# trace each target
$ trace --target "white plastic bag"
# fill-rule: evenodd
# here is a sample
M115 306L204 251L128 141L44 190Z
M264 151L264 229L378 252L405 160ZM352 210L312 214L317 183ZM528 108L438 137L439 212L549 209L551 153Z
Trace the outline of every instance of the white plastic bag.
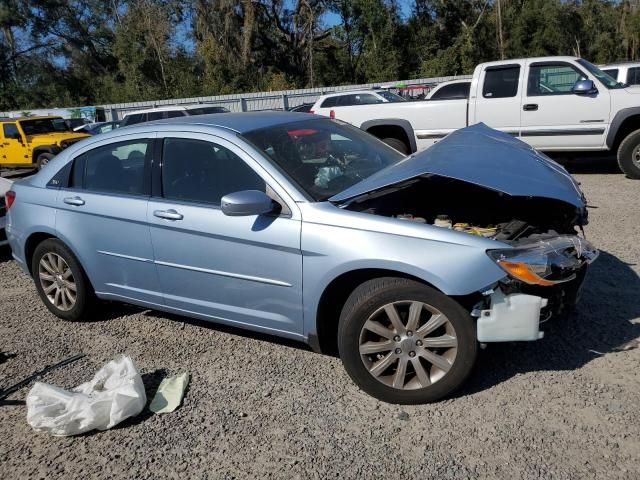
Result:
M141 413L146 403L146 395L142 379L130 357L122 356L111 361L98 371L91 381L85 383L69 391L40 382L35 383L26 398L28 423L37 431L48 432L56 436L66 436L80 434L94 429L103 430L109 429L126 419Z

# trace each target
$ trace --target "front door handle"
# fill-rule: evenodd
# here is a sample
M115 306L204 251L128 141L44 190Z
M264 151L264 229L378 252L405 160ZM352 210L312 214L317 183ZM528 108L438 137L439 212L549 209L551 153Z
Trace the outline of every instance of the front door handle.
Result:
M177 211L173 209L168 209L170 210L155 210L153 213L155 217L171 220L181 220L184 218L182 214L178 213Z
M85 204L84 200L77 196L73 197L67 197L63 199L64 203L71 205L77 206L81 206Z
M538 104L524 104L523 106L523 110L526 111L537 111L538 109Z

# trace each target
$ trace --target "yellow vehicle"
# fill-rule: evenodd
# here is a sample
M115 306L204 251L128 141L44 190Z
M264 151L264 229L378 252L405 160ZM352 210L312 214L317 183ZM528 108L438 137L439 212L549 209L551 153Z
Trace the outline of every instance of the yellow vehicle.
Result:
M90 135L71 131L61 117L25 117L12 119L0 119L0 167L35 167L39 169L47 163L59 152L70 145Z

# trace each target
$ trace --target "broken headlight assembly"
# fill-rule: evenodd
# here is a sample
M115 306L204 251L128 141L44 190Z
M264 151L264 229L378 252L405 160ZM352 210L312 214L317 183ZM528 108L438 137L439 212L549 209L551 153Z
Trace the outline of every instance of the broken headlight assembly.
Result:
M572 235L564 235L517 245L513 248L488 250L487 254L494 261L512 278L531 285L550 286L570 281L576 278L576 272L586 263L590 263L597 258L598 252L589 242L580 237Z

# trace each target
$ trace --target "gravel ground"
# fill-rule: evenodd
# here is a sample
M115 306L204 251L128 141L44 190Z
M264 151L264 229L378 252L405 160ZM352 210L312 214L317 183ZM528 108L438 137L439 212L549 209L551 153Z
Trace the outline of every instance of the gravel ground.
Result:
M481 352L474 374L455 398L427 406L403 407L381 403L360 392L347 377L338 359L313 353L304 346L274 338L123 306L106 306L93 321L71 325L53 317L41 303L29 278L22 274L6 252L0 254L0 349L17 355L0 365L0 386L10 385L42 367L82 351L86 358L47 375L44 381L68 388L88 380L100 366L120 352L132 356L142 372L149 398L164 376L186 370L193 376L182 407L173 413L159 416L146 412L113 429L72 438L56 438L32 431L26 422L25 388L0 404L0 478L249 478L253 477L342 478L640 478L640 416L637 405L640 394L640 349L633 348L640 334L640 227L640 182L628 180L605 165L592 164L573 167L593 207L587 235L602 251L588 278L579 310L565 322L549 324L544 340L532 343L492 345Z

